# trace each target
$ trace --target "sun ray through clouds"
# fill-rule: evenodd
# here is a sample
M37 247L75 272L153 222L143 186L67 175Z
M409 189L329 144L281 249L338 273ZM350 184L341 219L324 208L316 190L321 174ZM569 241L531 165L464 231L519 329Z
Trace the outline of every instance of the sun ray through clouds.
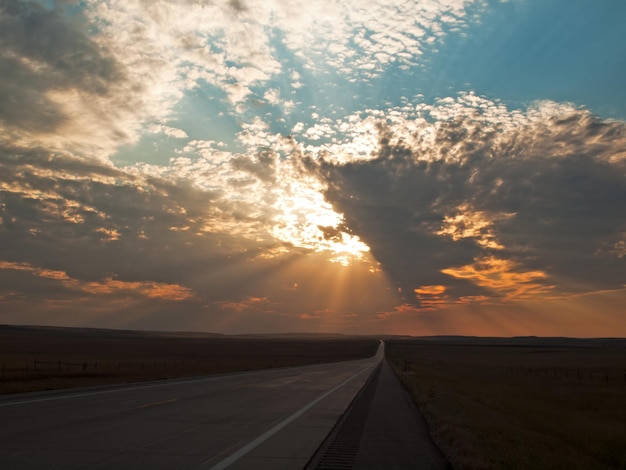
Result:
M585 331L595 314L599 323L618 323L616 301L626 284L626 150L626 69L617 45L626 43L623 21L626 3L581 0L564 15L562 3L515 0L400 0L344 1L249 0L233 2L154 0L25 0L0 3L0 258L0 321L124 327L124 309L133 308L127 324L135 328L284 331L288 330L486 332L509 334L564 330Z

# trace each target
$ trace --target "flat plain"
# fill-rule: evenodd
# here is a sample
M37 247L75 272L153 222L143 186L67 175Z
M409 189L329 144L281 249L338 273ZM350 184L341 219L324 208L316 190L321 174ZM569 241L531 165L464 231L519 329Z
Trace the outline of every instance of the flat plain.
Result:
M387 340L387 357L411 393L429 424L431 434L456 469L626 469L626 339L596 339L592 340L529 338L492 339L459 337L399 341Z
M301 365L315 364L363 358L374 355L379 343L374 339L345 337L338 335L227 336L199 333L171 333L44 327L0 326L0 393L12 393L173 378Z
M386 356L413 397L429 425L431 435L456 469L626 469L626 339L508 338L445 337L413 339L386 337ZM40 327L0 326L0 394L183 377L358 359L374 355L379 339L336 335L225 336L199 333L170 333Z

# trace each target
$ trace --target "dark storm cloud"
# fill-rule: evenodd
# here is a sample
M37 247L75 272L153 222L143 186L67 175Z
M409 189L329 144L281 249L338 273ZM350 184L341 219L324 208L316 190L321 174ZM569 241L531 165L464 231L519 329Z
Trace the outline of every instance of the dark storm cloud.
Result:
M326 196L338 211L343 213L347 224L371 249L372 253L408 297L417 286L431 284L449 284L449 278L438 271L442 268L453 265L470 263L479 252L474 243L467 241L457 242L435 235L434 231L440 227L443 215L436 206L441 203L439 198L442 193L453 193L454 181L459 179L458 169L439 163L413 162L410 151L406 147L389 148L383 137L381 144L380 157L366 163L352 163L342 166L323 165L322 171L330 184ZM477 295L483 291L463 282L455 282L459 295Z
M379 125L379 148L374 159L344 164L320 163L319 171L329 185L325 196L345 217L347 225L366 243L397 285L403 289L407 301L419 304L412 291L419 286L444 285L451 300L465 296L502 295L497 289L489 289L488 283L444 274L442 270L461 267L493 257L508 262L507 269L515 273L540 272L547 276L534 275L536 285L554 286L553 293L575 292L622 287L626 281L626 258L623 245L626 232L626 127L623 123L602 121L583 110L513 126L500 126L467 116L426 125L436 133L430 141L422 142L417 131L410 144L395 134L393 126Z
M87 93L102 95L108 93L111 84L122 79L123 75L119 66L102 47L95 43L88 35L86 22L80 14L65 15L63 7L49 9L36 2L7 0L0 0L0 98L0 121L8 125L26 129L30 132L51 132L65 119L63 112L45 94L51 90L77 89Z

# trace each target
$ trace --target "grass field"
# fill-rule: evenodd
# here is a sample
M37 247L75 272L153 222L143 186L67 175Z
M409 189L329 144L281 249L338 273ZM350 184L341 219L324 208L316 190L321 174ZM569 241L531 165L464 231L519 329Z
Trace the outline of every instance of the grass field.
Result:
M300 336L296 335L280 337L226 337L218 335L186 333L158 333L89 329L51 328L0 326L0 393L11 393L180 377L348 360L372 356L376 351L379 341L372 339L352 339L348 337Z
M418 404L429 424L433 437L457 469L626 469L626 340L511 339L507 340L465 339L451 339L387 342L387 356Z

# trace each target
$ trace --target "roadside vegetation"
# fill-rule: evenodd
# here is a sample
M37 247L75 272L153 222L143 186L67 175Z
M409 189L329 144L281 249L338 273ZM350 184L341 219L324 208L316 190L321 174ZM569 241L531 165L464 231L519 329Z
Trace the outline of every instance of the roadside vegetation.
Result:
M0 326L0 393L12 393L194 376L240 371L323 363L364 358L375 354L378 344L376 339L355 339L350 337L314 335L280 335L276 337L232 337L217 335L186 333L162 333L85 329Z
M434 339L417 341L387 341L387 356L428 421L433 438L456 469L626 469L626 345L624 340L534 340L530 341L496 340L493 345L484 339Z

